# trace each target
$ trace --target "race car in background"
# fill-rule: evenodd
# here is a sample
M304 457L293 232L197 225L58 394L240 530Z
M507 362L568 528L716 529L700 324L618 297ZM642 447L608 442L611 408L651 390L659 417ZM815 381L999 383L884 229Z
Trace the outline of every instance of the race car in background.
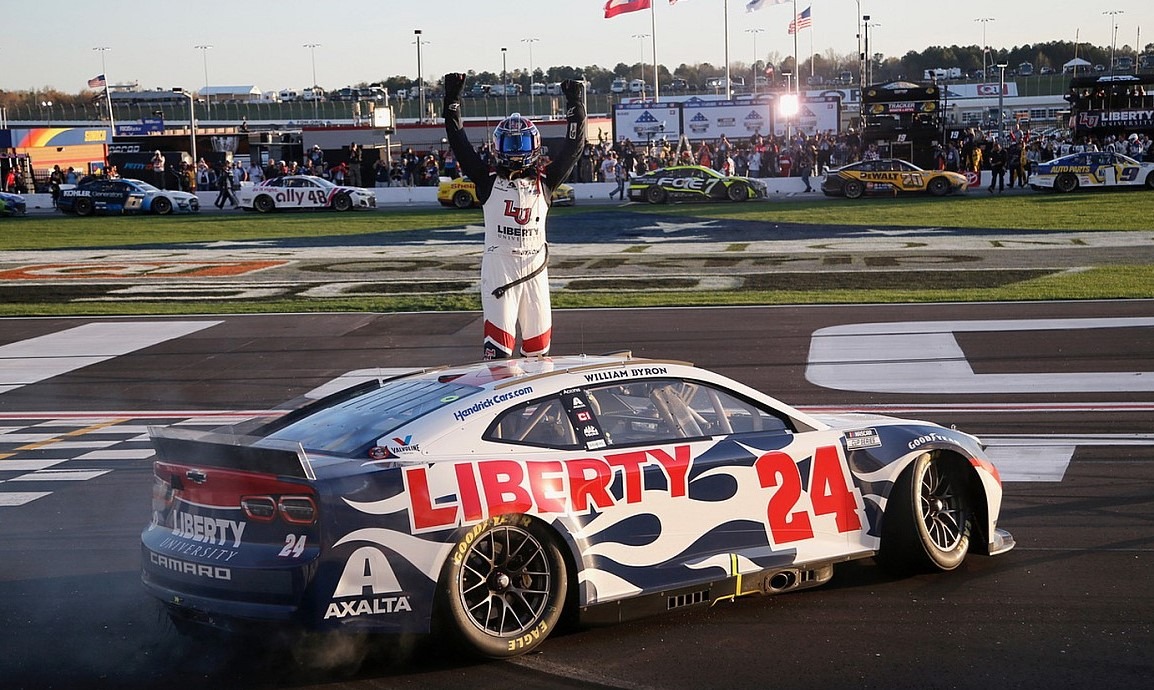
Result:
M956 569L971 551L992 556L1013 548L1013 536L998 527L1002 482L979 440L952 427L872 415L807 414L724 376L682 362L641 359L621 354L502 360L373 376L282 415L210 433L151 428L156 453L151 523L142 532L142 582L182 632L203 626L250 629L257 624L355 632L418 633L441 629L473 654L498 659L533 652L558 626L566 613L588 622L609 622L679 608L809 588L829 582L836 563L874 557L895 573Z
M695 165L684 165L657 169L631 179L628 186L628 196L631 201L643 201L653 204L684 201L730 201L737 202L767 197L767 186L758 179L735 176L726 176L708 167Z
M912 193L928 193L935 196L943 196L953 192L965 192L968 184L964 175L944 170L925 170L905 160L890 158L860 161L826 172L820 188L826 196L842 196L856 200L864 195Z
M1027 181L1031 188L1037 190L1055 190L1061 192L1071 192L1080 188L1139 187L1154 189L1154 163L1139 162L1123 154L1112 152L1084 152L1067 155L1038 165Z
M439 184L437 198L438 202L443 206L461 209L477 207L479 203L475 189L475 184L466 176L454 179L442 178ZM570 206L575 205L575 190L570 184L561 183L552 193L550 199L550 206Z
M104 177L88 180L70 188L63 188L56 207L62 212L86 217L95 214L148 213L158 215L166 215L176 213L195 213L199 211L199 201L196 195L187 192L162 190L148 183L133 179Z
M5 192L0 192L0 216L21 216L26 214L27 210L26 198L21 195Z
M331 209L337 211L346 211L354 209L376 209L376 196L372 190L356 187L339 186L321 177L305 175L291 175L269 179L255 185L242 186L236 193L240 208L264 213L284 209Z

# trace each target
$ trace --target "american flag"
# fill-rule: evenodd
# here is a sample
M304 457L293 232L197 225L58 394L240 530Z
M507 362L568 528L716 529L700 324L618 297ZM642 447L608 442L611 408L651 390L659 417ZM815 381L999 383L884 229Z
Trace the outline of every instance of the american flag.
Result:
M622 14L651 8L651 0L608 0L605 5L604 10L604 17L607 19Z
M791 35L802 29L810 27L812 22L811 17L811 7L808 7L800 13L795 20L790 22L788 33Z
M105 75L102 74L87 81L88 88L102 88L106 86L106 82Z

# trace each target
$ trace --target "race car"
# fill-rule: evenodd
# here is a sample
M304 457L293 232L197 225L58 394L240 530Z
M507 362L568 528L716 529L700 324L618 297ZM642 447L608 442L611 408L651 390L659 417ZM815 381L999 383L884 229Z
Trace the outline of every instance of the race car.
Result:
M1084 152L1067 155L1038 165L1027 181L1033 190L1055 190L1061 192L1071 192L1080 188L1143 187L1154 190L1154 163L1139 162L1125 155L1112 152Z
M767 188L762 181L752 178L724 175L705 166L685 165L657 169L631 179L628 188L628 196L631 201L645 201L652 204L682 201L741 201L767 197Z
M0 216L21 216L26 214L27 210L26 200L22 195L5 192L0 192Z
M642 359L618 353L518 359L409 371L367 370L360 383L322 396L281 416L209 432L156 428L149 430L156 453L151 523L142 532L142 577L145 590L162 603L178 630L246 628L264 623L304 630L446 634L473 655L498 659L527 653L538 647L569 613L586 622L606 622L668 610L813 587L830 581L835 563L873 557L895 573L957 569L970 551L993 556L1013 548L1013 536L997 526L1003 487L998 473L976 437L932 423L858 414L808 414L726 377L683 362Z
M943 196L952 192L964 192L967 188L967 181L964 175L944 170L924 170L907 161L890 158L884 159L859 161L827 172L822 181L821 190L827 196L841 195L855 200L866 194L930 193L935 196Z
M475 190L475 184L466 176L454 179L442 178L439 184L437 198L443 206L461 209L475 207L479 205ZM550 199L550 206L570 206L575 205L575 191L572 186L562 183L552 193Z
M174 213L195 213L199 211L199 201L196 195L187 192L164 190L142 181L125 178L97 178L82 182L74 187L62 189L57 205L60 211L81 216L88 216L98 213L149 213L159 215L166 215Z
M337 211L376 208L376 196L372 190L356 187L339 186L321 177L305 175L289 175L270 179L251 186L243 186L236 193L240 208L247 210L254 210L265 213L280 209L331 209Z

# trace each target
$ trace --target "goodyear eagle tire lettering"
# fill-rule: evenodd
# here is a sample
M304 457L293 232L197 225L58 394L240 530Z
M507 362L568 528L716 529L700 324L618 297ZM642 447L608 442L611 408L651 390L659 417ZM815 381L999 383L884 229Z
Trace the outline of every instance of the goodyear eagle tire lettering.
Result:
M525 514L496 516L471 527L460 538L446 562L438 591L439 606L444 626L470 654L487 658L507 658L527 653L542 643L557 625L562 614L568 591L568 579L565 562L555 538L543 524Z
M963 561L968 552L974 516L972 501L964 468L960 462L952 462L939 453L921 453L900 476L889 495L882 525L882 535L878 559L882 566L896 574L907 574L926 571L948 571L957 568Z

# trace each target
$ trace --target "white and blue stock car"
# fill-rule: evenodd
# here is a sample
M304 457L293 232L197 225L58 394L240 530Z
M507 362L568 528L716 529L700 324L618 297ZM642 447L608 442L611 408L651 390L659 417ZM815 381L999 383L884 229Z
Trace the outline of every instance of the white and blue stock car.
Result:
M1072 154L1039 164L1035 172L1028 177L1028 183L1034 190L1055 190L1061 192L1071 192L1081 188L1142 187L1154 190L1154 163L1139 162L1125 155L1113 152L1084 152Z
M1001 480L976 437L931 423L876 416L806 414L739 383L682 362L639 359L622 354L509 360L421 371L355 386L278 417L207 435L154 428L156 452L152 523L142 532L143 582L182 631L202 625L237 630L270 623L307 629L409 633L444 631L476 655L498 658L519 655L538 647L562 620L603 621L816 586L829 581L838 562L873 557L898 572L955 569L971 551L993 556L1013 548L1013 538L997 526L1002 496Z

